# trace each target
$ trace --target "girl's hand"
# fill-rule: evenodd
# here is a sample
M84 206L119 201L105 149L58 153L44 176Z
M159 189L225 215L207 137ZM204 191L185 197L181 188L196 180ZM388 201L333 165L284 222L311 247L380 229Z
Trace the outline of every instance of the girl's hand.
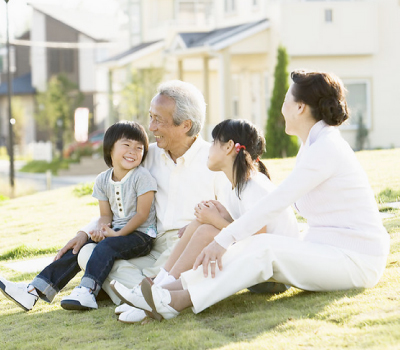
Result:
M226 208L217 200L210 200L207 202L209 202L215 205L220 214L223 218L229 222L233 222L233 220L230 214Z
M88 233L90 234L92 240L97 243L105 239L105 237L101 229L97 229Z
M203 224L209 224L213 225L216 220L218 220L221 216L217 208L212 202L208 201L209 202L202 202L198 204L195 208L195 212L194 214L199 222Z
M211 266L211 277L214 278L215 276L215 269L217 264L220 271L223 269L222 262L222 257L226 250L214 240L208 245L208 246L204 248L197 258L193 266L193 270L197 270L198 266L203 265L203 269L204 277L208 277L208 273L209 265Z

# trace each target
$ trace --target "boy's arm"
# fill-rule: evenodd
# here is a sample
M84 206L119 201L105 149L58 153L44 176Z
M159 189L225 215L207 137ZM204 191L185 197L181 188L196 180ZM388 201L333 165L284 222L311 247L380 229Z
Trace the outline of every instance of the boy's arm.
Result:
M121 230L117 231L117 232L110 229L105 228L106 232L105 236L125 236L131 233L137 229L141 225L146 221L149 215L151 207L154 197L154 191L149 191L137 197L137 208L136 213Z
M99 218L95 229L94 230L89 232L91 239L96 242L99 242L105 238L106 236L105 232L104 227L110 227L112 222L113 214L110 205L108 201L100 200L99 201L100 216Z

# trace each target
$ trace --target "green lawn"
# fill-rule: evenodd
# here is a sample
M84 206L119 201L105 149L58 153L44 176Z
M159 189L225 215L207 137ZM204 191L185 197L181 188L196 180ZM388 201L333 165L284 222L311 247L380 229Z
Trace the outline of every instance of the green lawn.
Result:
M142 324L128 325L117 322L112 303L108 300L99 302L99 310L87 312L69 312L62 309L59 304L61 298L70 292L79 282L79 275L59 294L52 305L39 301L34 310L26 314L0 294L0 349L101 349L105 348L120 349L132 348L139 349L306 349L400 349L400 279L399 275L400 255L400 209L387 209L381 204L381 210L395 215L383 221L391 236L391 251L385 272L379 284L374 289L321 293L306 292L293 288L278 296L256 295L243 291L196 315L189 310L184 311L178 318L160 323L150 320ZM15 281L30 281L36 274L19 274L5 266L12 259L26 259L48 252L52 254L74 235L78 228L99 212L96 203L90 196L77 197L73 193L73 188L65 188L0 202L2 224L0 228L0 274ZM400 149L377 151L365 151L357 154L368 175L375 194L386 202L400 195ZM278 183L289 173L294 164L294 159L266 160L274 181ZM377 195L386 189L389 196Z

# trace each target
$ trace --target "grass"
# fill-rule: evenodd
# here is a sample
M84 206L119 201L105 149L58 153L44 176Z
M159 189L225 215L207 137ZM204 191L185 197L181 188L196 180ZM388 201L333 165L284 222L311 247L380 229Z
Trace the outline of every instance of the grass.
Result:
M99 302L99 310L88 312L68 312L60 308L60 300L78 284L81 274L77 275L50 305L40 301L31 312L25 313L0 294L0 335L1 349L101 349L105 348L122 349L221 349L225 350L252 349L400 349L400 279L399 275L400 257L400 209L386 209L382 204L382 210L393 215L383 221L391 237L391 250L385 273L376 288L324 293L307 292L292 288L278 296L256 295L243 291L211 307L196 316L188 309L175 319L159 323L151 320L135 325L127 325L117 322L112 303L108 300ZM42 256L43 252L53 252L64 244L76 231L79 227L98 214L94 199L87 195L77 196L73 194L74 188L65 188L0 202L3 223L0 229L0 256L8 259L0 261L0 274L15 281L31 281L35 274L18 273L8 268L7 263L13 259L24 259L23 254ZM400 149L392 150L361 152L357 155L367 172L377 200L392 201L400 189ZM294 159L266 160L274 181L278 183L289 173L294 163ZM82 186L78 192L88 191Z
M50 162L35 160L30 161L25 164L19 171L23 172L38 173L44 173L48 170L50 170L51 171L53 175L57 175L59 169L69 169L69 164L73 161L65 159L62 160L56 159Z

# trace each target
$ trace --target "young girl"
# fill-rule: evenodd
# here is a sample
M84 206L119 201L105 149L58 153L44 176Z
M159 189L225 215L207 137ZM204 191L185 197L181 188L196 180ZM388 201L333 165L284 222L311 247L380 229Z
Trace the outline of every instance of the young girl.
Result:
M212 131L213 142L209 151L208 166L211 171L223 171L229 180L231 187L226 189L226 197L224 201L226 208L218 201L212 200L200 203L195 208L195 214L196 218L186 229L183 235L176 245L168 261L154 280L154 284L165 285L174 281L179 278L181 273L192 268L195 258L199 255L203 248L207 246L221 230L249 210L257 201L275 188L269 178L268 171L259 158L265 150L265 141L263 136L257 128L249 122L244 120L225 120L216 126ZM288 208L273 222L256 233L272 233L290 236L298 236L297 222L292 210ZM129 305L133 305L148 311L151 310L146 303L141 292L141 287L137 286L131 290L116 281L112 281L111 286L117 295ZM125 312L119 316L119 321L131 323L129 313Z
M153 240L156 236L156 216L154 202L154 194L157 188L155 180L146 169L140 165L145 158L148 150L148 139L144 128L135 122L123 121L112 125L105 134L103 146L105 163L111 168L97 176L92 195L99 200L100 216L98 229L91 234L91 238L88 242L98 242L88 263L87 268L79 286L75 288L70 295L62 299L61 306L68 310L79 310L94 309L98 307L95 298L112 267L115 259L130 259L148 254L152 248ZM80 270L77 260L77 255L71 249L48 266L27 286L22 283L12 283L0 277L0 287L3 293L27 311L31 309L39 297L48 302L52 301L54 297Z

